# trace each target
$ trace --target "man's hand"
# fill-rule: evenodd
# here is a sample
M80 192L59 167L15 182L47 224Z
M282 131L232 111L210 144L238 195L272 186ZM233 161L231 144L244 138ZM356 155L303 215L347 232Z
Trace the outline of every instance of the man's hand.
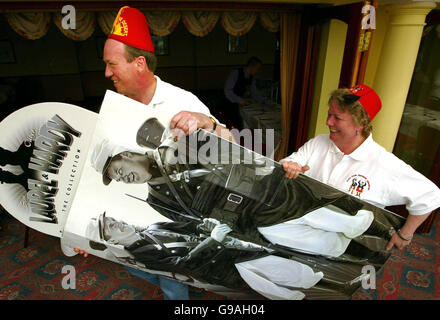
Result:
M78 248L74 248L74 250L76 253L80 253L79 254L84 256L85 259L88 255L89 254L85 251Z
M310 169L310 167L306 165L304 166L300 166L298 163L290 161L286 161L282 163L283 168L286 173L285 176L290 179L295 179L300 175L298 174L303 173L306 171Z
M172 118L170 124L170 128L172 131L174 136L177 140L184 136L191 134L199 128L204 129L208 131L212 130L214 126L210 118L206 115L201 113L186 111L181 111ZM225 127L217 123L215 134L226 140L230 141L235 142L234 138L230 131Z
M178 139L186 135L190 135L193 132L200 128L208 130L212 130L213 124L209 117L201 113L185 111L181 111L172 118L170 124L170 128L173 132L173 133Z

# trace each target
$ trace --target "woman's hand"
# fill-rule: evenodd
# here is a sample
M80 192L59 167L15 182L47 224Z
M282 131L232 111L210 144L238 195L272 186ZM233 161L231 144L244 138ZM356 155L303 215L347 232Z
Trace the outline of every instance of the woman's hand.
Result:
M300 166L298 163L290 161L284 161L286 162L282 162L282 164L283 168L286 173L285 176L290 179L295 179L300 175L298 174L303 173L306 171L310 169L310 167L306 165L304 166Z

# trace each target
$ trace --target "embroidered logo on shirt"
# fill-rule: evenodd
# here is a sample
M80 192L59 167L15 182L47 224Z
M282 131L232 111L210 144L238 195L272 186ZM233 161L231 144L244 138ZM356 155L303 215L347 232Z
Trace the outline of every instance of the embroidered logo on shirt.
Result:
M346 182L350 182L350 185L348 191L351 194L360 198L362 193L366 190L370 190L370 183L368 179L364 176L359 174L355 174L350 177L346 180Z

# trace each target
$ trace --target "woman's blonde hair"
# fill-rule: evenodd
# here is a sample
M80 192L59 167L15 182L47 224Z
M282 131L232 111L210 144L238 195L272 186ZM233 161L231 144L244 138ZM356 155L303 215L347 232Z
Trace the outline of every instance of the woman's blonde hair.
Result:
M372 130L372 125L371 125L369 116L361 104L357 101L358 97L351 93L349 89L341 88L343 89L337 89L332 92L328 101L328 105L330 106L331 102L336 101L341 110L344 112L348 111L351 115L353 120L357 126L364 126L364 127L361 133L366 138L369 136Z

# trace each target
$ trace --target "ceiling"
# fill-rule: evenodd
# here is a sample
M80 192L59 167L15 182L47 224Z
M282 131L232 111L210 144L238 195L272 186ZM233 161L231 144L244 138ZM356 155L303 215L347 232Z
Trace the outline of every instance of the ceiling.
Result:
M181 0L168 1L160 0L151 0L147 1L131 0L62 0L55 1L51 0L41 0L37 1L21 0L10 1L6 0L0 0L0 12L22 12L45 11L57 11L65 5L69 4L80 10L115 10L125 5L128 5L142 9L159 10L216 10L227 11L242 10L263 11L267 10L274 11L292 11L299 10L306 5L315 5L319 7L345 5L363 1L355 0L189 0L191 1ZM398 3L437 2L440 6L440 0L383 0L377 1L380 5Z

